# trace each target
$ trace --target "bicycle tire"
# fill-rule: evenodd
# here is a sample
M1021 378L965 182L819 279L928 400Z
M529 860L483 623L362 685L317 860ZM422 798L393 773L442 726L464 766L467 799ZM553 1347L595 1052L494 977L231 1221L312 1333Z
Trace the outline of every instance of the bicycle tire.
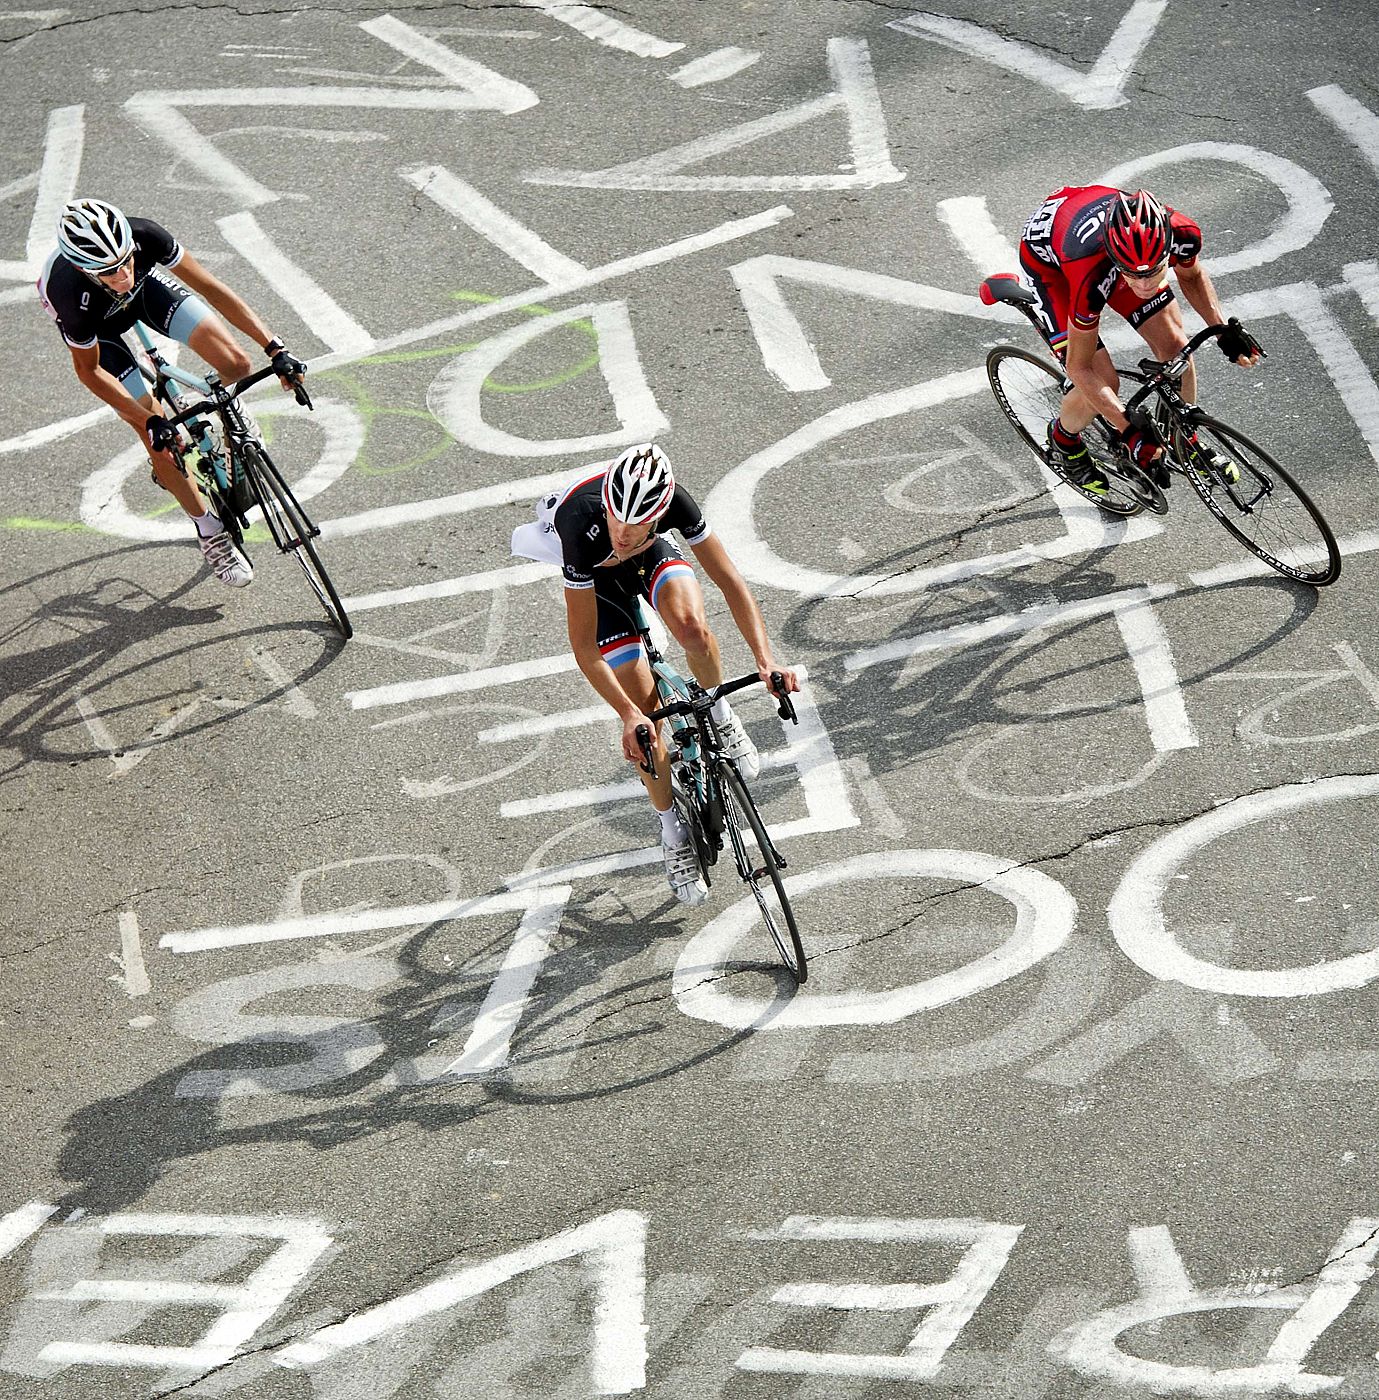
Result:
M1334 583L1341 573L1341 554L1330 526L1308 495L1284 467L1243 433L1206 414L1192 419L1198 444L1183 442L1182 459L1185 475L1211 514L1242 546L1281 575L1318 587ZM1242 476L1238 483L1228 482L1205 461L1196 447L1213 445L1239 467Z
M344 640L352 637L353 628L336 590L312 542L315 529L264 448L255 441L244 441L240 447L240 467L250 482L261 511L279 549L293 554L331 622Z
M751 888L764 922L783 964L799 986L808 979L807 961L790 902L783 885L774 847L745 783L730 760L719 762L718 771L725 823L743 879ZM760 867L753 867L743 834L744 821L757 845L762 863ZM763 886L763 875L772 894L768 896Z
M1050 420L1056 415L1065 392L1066 379L1063 370L1042 357L1015 346L1003 345L991 349L985 361L992 394L1025 445L1060 481L1109 514L1127 517L1138 513L1147 505L1160 514L1167 508L1161 491L1147 477L1133 484L1127 480L1115 449L1110 445L1105 424L1098 419L1083 434L1090 454L1109 486L1106 494L1090 491L1062 473L1051 463L1045 437Z

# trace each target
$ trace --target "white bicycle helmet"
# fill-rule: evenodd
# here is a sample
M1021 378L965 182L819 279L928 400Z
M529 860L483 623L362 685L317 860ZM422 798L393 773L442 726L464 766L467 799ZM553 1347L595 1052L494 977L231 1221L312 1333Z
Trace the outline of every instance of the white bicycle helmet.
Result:
M128 220L118 208L97 199L83 199L66 203L60 214L58 224L58 241L61 254L75 266L89 273L109 272L120 266L133 252L133 233Z
M610 464L603 481L602 500L609 516L627 524L640 524L656 520L669 508L675 488L674 474L666 454L655 444L645 443L628 448Z

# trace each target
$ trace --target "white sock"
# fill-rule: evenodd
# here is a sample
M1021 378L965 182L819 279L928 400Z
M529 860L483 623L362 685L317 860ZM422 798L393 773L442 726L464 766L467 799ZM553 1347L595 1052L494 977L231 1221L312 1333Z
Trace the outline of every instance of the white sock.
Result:
M715 702L711 710L714 721L721 726L726 724L730 719L732 712L726 698L720 697Z
M193 518L198 534L202 538L209 538L224 529L223 524L217 515L212 511L208 510L205 514Z
M689 839L689 834L673 805L670 809L659 813L663 841L668 845L674 847L686 844Z

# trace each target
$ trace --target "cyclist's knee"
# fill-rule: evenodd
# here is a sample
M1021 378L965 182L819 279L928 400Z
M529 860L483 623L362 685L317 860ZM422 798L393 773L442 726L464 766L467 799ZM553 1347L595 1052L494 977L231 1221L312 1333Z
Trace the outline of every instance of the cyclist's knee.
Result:
M667 623L672 633L683 648L688 652L698 654L711 650L715 644L715 637L703 613L689 613L676 618L667 619Z

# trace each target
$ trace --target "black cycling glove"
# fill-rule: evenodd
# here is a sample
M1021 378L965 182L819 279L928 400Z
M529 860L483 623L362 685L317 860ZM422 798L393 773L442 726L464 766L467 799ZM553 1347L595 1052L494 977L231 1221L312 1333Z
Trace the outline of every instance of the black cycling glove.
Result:
M1238 318L1231 317L1216 341L1225 357L1233 362L1243 358L1247 359L1257 351L1263 353L1257 341L1243 327Z
M162 416L151 416L147 420L145 429L152 451L161 452L172 448L177 442L177 431L175 426Z
M281 340L274 338L264 348L265 354L269 357L273 370L278 376L291 380L298 379L307 372L307 364L290 354Z

